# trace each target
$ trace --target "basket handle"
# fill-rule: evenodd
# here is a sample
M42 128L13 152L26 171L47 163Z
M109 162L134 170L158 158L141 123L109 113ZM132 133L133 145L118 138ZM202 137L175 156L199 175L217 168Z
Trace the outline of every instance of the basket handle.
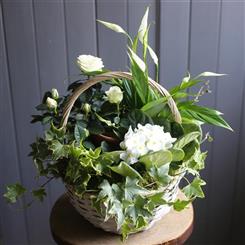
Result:
M61 123L61 128L65 128L67 124L70 113L73 106L75 102L81 94L92 86L100 82L111 79L116 78L120 79L123 78L130 80L132 80L132 76L130 73L126 72L117 71L113 71L111 72L107 72L100 75L95 76L87 80L77 88L75 89L73 93L68 99L68 100L65 105L63 111L63 115ZM168 99L168 105L174 118L174 119L177 123L181 123L181 116L175 102L168 91L158 83L153 80L150 78L148 78L148 81L151 87L156 89L162 95L166 97L170 97Z

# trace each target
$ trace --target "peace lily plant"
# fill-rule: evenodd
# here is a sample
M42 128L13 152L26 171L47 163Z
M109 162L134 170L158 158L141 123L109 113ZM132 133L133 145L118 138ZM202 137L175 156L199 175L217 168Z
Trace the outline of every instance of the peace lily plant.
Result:
M199 105L199 98L210 89L205 77L220 76L224 75L211 72L205 72L193 77L188 72L180 84L167 91L157 83L159 66L157 56L148 43L148 36L149 26L147 22L149 9L147 8L136 37L132 39L127 32L117 25L109 22L99 21L100 23L116 32L126 35L128 42L127 52L130 63L130 73L105 71L102 59L89 55L80 55L77 59L77 65L80 70L79 79L69 86L67 95L61 97L55 88L45 93L41 104L35 108L41 113L33 116L32 123L41 122L45 127L44 135L38 138L31 145L31 154L38 172L38 176L46 176L47 182L60 178L66 186L71 187L76 196L82 199L84 195L89 194L93 207L105 217L105 221L111 218L115 219L117 227L124 239L131 233L144 229L149 223L156 209L162 205L167 205L179 211L183 209L197 197L203 198L204 194L202 190L205 181L201 179L200 172L203 168L207 152L202 152L201 145L205 140L211 138L202 134L202 124L209 124L226 128L231 130L219 111ZM13 203L28 191L20 184L7 185L7 191L4 195L8 202ZM166 198L166 191L177 178L176 186L181 181L181 190L186 196L185 200ZM156 65L156 83L148 77L148 67L146 62L148 53ZM32 190L31 194L38 200L42 201L46 194L44 183L40 188ZM138 45L142 45L143 54L141 59L138 53ZM192 87L201 85L197 93L191 91Z

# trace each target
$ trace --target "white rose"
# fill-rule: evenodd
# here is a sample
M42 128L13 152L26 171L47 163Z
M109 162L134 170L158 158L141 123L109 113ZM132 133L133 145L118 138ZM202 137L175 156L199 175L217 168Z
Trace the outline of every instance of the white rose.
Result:
M53 99L49 97L47 97L46 102L47 107L50 109L56 109L57 108L57 104L56 100Z
M52 97L54 99L58 99L59 98L59 94L57 90L58 89L53 88L51 91Z
M104 93L107 95L106 99L111 103L118 104L122 101L123 97L123 93L121 89L117 86L111 86L109 90Z
M89 72L101 71L104 66L102 61L101 58L96 57L91 55L80 55L77 59L77 63L80 69L84 72L91 73Z

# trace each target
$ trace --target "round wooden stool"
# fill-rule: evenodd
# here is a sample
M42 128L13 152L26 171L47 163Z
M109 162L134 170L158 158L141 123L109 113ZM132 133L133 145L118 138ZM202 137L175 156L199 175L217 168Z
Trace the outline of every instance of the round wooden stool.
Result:
M177 212L173 210L159 221L149 230L130 235L124 243L120 240L121 236L106 232L100 229L96 228L82 217L71 205L66 194L63 194L56 202L51 212L50 221L51 230L54 240L60 245L118 245L116 244L125 245L155 245L159 244L168 245L181 245L188 239L192 232L193 226L193 217L194 217L192 204L190 205L184 210L180 212ZM184 197L183 193L179 193L179 199Z

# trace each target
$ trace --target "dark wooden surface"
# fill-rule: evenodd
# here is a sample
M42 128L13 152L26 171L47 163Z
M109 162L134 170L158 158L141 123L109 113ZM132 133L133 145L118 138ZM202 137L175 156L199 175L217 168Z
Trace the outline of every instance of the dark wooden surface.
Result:
M66 194L64 194L58 199L53 208L50 217L50 226L53 237L57 244L62 245L95 245L99 244L108 245L113 245L122 244L119 237L121 236L106 232L100 229L96 228L83 218L71 205ZM152 228L146 231L130 235L126 242L122 245L154 245L158 244L167 245L182 245L191 235L193 228L193 208L191 204L189 207L181 212L172 211L160 220L161 221L156 222ZM182 197L183 193L180 193L180 197Z

